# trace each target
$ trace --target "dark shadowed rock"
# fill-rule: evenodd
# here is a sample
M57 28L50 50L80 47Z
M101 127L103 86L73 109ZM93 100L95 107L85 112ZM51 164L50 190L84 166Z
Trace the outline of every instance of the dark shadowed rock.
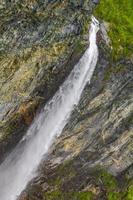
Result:
M92 0L93 3L97 5L98 4L100 3L100 0Z

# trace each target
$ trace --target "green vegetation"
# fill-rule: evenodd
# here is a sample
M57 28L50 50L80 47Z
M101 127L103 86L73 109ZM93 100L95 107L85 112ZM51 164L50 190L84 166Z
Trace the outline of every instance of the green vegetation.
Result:
M113 48L112 54L113 52L113 58L115 59L121 56L129 56L132 54L133 50L133 41L132 37L133 33L133 11L132 13L133 7L133 1L131 0L101 0L101 1L100 5L98 5L95 11L95 16L107 22L109 22L109 35L111 39Z
M133 185L129 186L129 187L127 191L125 197L126 195L125 199L128 200L133 200Z
M81 186L83 188L78 191L80 187L73 187L76 183L76 185L79 186L81 180L77 179L75 183L75 181L74 177L78 177L79 176L81 171L76 171L76 168L74 168L72 160L67 160L62 164L55 170L47 173L50 174L47 181L45 180L48 184L49 186L47 190L43 192L41 185L38 184L32 187L32 189L30 192L30 200L33 200L35 196L39 194L42 199L45 200L97 200L101 199L112 200L133 200L133 184L132 180L127 178L124 175L119 181L119 178L112 175L104 169L99 166L95 167L92 169L88 168L88 175L89 179L88 186L91 186L86 188L86 181L85 184L85 188ZM64 188L63 185L67 180L67 186L66 184ZM67 187L69 184L71 187Z
M121 187L121 184L116 177L115 177L99 166L99 168L97 168L97 167L92 170L94 170L93 173L94 176L97 181L97 184L100 180L100 184L102 184L106 192L107 198L107 200L133 200L133 182L129 180L124 177L123 176L123 181L124 183Z
M119 193L114 192L110 192L108 195L108 200L121 200L121 197Z
M91 192L70 192L66 193L58 191L52 191L54 192L49 192L45 193L45 199L48 200L69 200L67 199L72 200L92 200L93 198L93 196Z
M107 191L108 189L108 191L115 190L117 187L117 182L114 176L113 176L109 173L104 170L101 170L99 177L101 181L102 180L103 183Z

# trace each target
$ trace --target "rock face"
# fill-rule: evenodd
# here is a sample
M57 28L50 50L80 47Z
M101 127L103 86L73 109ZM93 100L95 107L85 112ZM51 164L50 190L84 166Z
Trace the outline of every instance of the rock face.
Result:
M79 104L75 109L71 116L70 120L60 137L55 142L51 149L47 158L41 165L39 169L39 175L31 182L22 196L31 200L35 198L42 200L43 199L78 199L102 199L100 200L109 199L132 199L133 155L132 157L133 147L133 95L132 78L133 76L132 63L126 59L113 63L110 59L110 51L102 38L104 38L102 31L98 36L99 55L99 59L96 70L90 85L87 85L85 89Z
M78 1L46 1L48 0L42 1L39 0L35 1L29 1L25 0L23 1L2 1L0 8L0 72L1 70L0 79L0 156L0 160L2 160L5 153L12 149L22 137L31 123L36 113L56 91L61 84L84 52L88 45L86 37L88 33L90 18L92 10L92 3L89 1L81 1L79 6Z
M114 62L110 59L110 48L106 42L107 35L102 24L101 30L97 36L97 42L99 49L99 60L93 77L90 85L87 85L83 93L79 104L74 110L68 123L64 129L62 134L55 142L51 148L47 157L40 165L38 175L28 186L19 199L24 200L56 200L60 199L73 200L103 199L116 200L114 199L132 200L133 155L133 77L132 62L124 58L118 61ZM88 31L93 5L92 1L87 0L81 1L70 0L64 1L29 1L26 0L22 1L4 1L1 3L0 22L1 27L0 32L0 68L1 72L0 77L0 98L0 159L2 160L5 154L15 146L25 133L28 127L31 123L35 115L46 102L55 92L84 52L88 45Z

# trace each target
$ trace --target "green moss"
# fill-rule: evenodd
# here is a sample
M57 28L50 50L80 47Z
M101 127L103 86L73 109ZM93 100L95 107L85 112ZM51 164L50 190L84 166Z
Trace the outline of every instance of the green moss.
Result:
M93 198L93 196L91 192L72 192L64 193L60 191L54 191L50 192L45 193L45 194L44 196L46 200L69 200L67 199L72 200L92 200Z
M127 191L125 196L125 200L133 200L133 185L129 186L129 187Z
M126 180L124 176L123 179L124 183L121 188L121 183L112 175L105 170L97 167L97 168L94 169L93 173L94 173L98 183L99 180L101 182L104 187L106 191L107 199L108 200L133 200L133 184L132 180Z
M96 16L105 21L110 23L109 31L109 35L111 39L113 48L113 58L116 59L123 55L125 56L129 56L132 54L133 50L133 42L132 38L133 32L133 11L132 13L133 7L133 1L131 0L125 1L127 0L102 0L99 6L98 5L94 13Z
M113 192L109 192L108 195L107 199L110 200L121 200L121 197L119 193Z
M102 170L99 175L99 177L102 181L105 187L108 191L115 190L117 187L117 181L114 176L113 176L109 173L103 170Z
M97 176L102 182L106 190L107 198L109 200L133 200L133 182L128 180L126 182L125 178L123 178L124 184L122 187L120 186L121 184L115 177L106 171L102 169L100 169Z

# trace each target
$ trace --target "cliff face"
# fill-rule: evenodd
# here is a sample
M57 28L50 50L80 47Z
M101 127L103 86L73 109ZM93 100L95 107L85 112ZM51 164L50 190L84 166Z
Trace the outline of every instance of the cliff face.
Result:
M22 137L31 123L36 113L46 102L51 97L52 97L60 85L67 76L75 64L79 59L87 47L88 45L88 31L93 4L89 1L80 2L76 1L28 1L4 1L0 5L0 60L0 72L1 70L0 79L0 125L0 160L2 160L5 153L12 149Z
M128 60L124 59L114 63L110 58L110 51L104 40L104 32L100 31L98 37L99 55L99 59L91 84L86 86L79 104L75 109L71 116L71 117L61 136L56 140L51 149L47 158L40 166L39 171L39 175L28 185L27 190L23 193L21 198L28 199L67 199L75 200L82 199L86 200L89 199L110 199L115 200L124 199L132 199L132 184L133 170L132 166L133 160L132 158L133 142L132 138L133 134L133 121L132 80L133 73L132 68L132 63Z
M20 199L31 200L35 199L40 200L44 199L49 200L67 199L65 200L94 199L109 200L122 199L132 200L133 194L132 180L133 174L132 166L133 160L132 153L133 149L133 79L132 61L129 58L123 57L115 61L111 60L111 49L109 45L104 25L101 22L101 28L97 36L97 42L99 49L99 60L93 77L90 85L87 85L83 93L79 104L73 112L70 119L61 136L57 138L50 150L47 158L42 163L39 168L39 175L28 186L20 198ZM0 20L1 25L0 32L0 68L1 72L0 91L0 116L1 120L0 125L0 149L1 161L7 152L13 148L26 132L35 115L55 92L77 62L84 52L88 45L88 31L93 5L92 1L76 1L72 0L68 1L28 1L24 1L8 2L4 1L1 5Z

